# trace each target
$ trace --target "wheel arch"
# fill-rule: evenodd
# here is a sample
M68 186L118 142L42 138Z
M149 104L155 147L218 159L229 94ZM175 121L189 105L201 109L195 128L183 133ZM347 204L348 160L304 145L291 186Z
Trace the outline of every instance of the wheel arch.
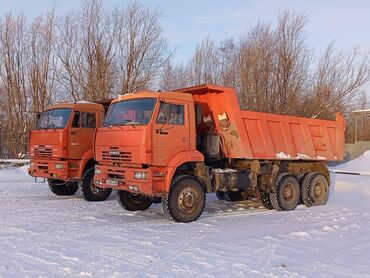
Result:
M197 167L198 163L204 164L204 157L200 152L196 151L191 152L185 151L187 152L181 152L174 156L169 163L167 176L166 177L166 186L168 193L173 183L173 179L180 175L180 176L184 175L185 176L191 176L195 179L202 185L203 189L207 192L207 187L202 179L199 179L194 173L194 169Z

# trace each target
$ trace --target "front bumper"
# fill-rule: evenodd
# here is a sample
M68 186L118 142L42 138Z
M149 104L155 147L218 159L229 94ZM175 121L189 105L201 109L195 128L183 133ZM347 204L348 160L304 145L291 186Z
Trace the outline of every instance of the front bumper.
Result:
M142 169L144 168L137 168L119 167L111 166L99 165L95 168L99 170L95 171L94 182L96 186L103 188L110 188L118 190L123 190L128 191L134 193L138 193L150 196L154 195L152 190L153 180L153 174L150 168ZM146 179L135 179L135 172L146 173Z
M28 169L28 174L33 177L37 177L50 179L54 179L67 180L68 178L68 161L49 160L35 159L31 159L31 163L29 168ZM55 164L63 165L61 169L55 168Z

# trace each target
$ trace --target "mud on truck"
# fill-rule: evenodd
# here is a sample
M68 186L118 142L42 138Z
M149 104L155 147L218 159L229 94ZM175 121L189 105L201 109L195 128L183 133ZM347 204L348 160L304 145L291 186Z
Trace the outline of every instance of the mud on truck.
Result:
M93 144L96 128L101 125L106 110L111 100L109 100L98 103L64 103L51 106L44 111L40 115L35 129L31 131L29 138L29 148L30 166L28 172L33 177L47 179L50 190L57 195L72 195L76 193L80 183L85 199L89 201L104 201L110 194L113 189L107 188L105 189L95 186L93 182L95 160L93 154Z
M339 160L343 159L344 135L344 118L337 113L335 121L297 117L240 110L234 89L211 85L203 85L169 92L155 92L145 91L119 97L112 102L102 127L98 128L95 143L95 155L98 163L95 167L95 185L104 188L113 188L117 190L119 203L126 210L144 210L161 197L164 212L170 218L180 222L190 222L196 220L202 213L206 200L206 193L216 192L218 198L236 202L252 197L259 198L266 208L281 211L294 210L301 201L308 207L326 204L329 194L330 178L327 164L328 160Z

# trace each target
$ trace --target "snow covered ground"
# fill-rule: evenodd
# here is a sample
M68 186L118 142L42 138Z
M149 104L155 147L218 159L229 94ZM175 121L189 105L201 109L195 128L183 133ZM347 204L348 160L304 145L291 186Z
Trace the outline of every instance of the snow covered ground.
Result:
M229 203L217 200L214 195L209 195L204 214L197 222L186 224L173 223L164 219L160 205L156 205L144 212L125 212L119 206L114 196L105 202L93 203L84 201L81 195L69 197L59 197L52 194L45 184L35 184L24 168L0 170L0 277L62 277L66 276L119 277L226 277L370 277L370 177L337 175L334 193L326 206L309 208L302 206L291 212L266 211L258 202L248 201L237 203ZM361 161L361 166L370 168L370 154Z

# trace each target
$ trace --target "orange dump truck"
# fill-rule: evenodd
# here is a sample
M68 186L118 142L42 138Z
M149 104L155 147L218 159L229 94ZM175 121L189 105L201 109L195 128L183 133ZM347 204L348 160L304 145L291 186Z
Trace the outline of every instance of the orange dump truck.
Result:
M35 129L31 131L29 139L29 154L31 162L29 169L29 175L36 177L43 178L48 180L50 190L57 195L73 195L77 190L80 182L85 199L92 201L101 201L106 199L110 195L111 189L103 189L95 186L93 182L95 160L93 154L93 143L96 130L101 124L110 101L105 101L98 103L64 103L51 106L41 113Z
M179 222L188 222L196 220L201 214L205 205L206 193L216 192L218 198L233 201L242 200L251 197L258 197L267 208L279 210L293 210L301 201L308 206L323 205L327 202L330 182L327 160L342 160L344 144L344 120L338 113L334 121L279 115L240 110L236 95L233 89L213 85L203 85L177 90L173 92L153 92L145 91L119 97L112 102L103 124L97 131L95 145L95 155L98 163L95 167L95 184L103 188L113 188L119 191L118 197L120 205L127 210L145 210L155 201L161 198L164 211L167 216Z

